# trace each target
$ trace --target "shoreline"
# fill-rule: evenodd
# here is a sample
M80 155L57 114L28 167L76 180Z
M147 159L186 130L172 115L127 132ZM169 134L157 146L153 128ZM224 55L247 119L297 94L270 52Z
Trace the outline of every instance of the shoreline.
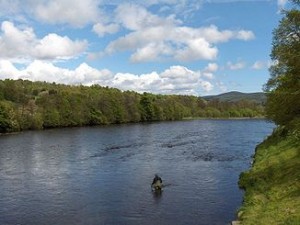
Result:
M239 187L244 190L243 202L238 210L235 221L232 221L232 225L238 225L242 224L246 225L255 224L259 225L270 224L300 224L300 204L296 204L300 201L300 194L299 190L300 182L300 176L298 172L300 168L299 157L300 138L292 133L284 134L284 130L277 129L263 141L256 146L255 150L254 161L251 167L247 170L241 173L239 179Z
M0 136L11 135L15 134L19 134L23 132L30 131L41 131L55 129L73 128L84 127L103 127L113 125L117 125L136 124L155 123L158 122L171 122L180 121L199 120L266 120L266 118L264 117L215 117L217 118L211 117L186 117L179 120L163 120L157 121L137 122L133 122L119 123L115 123L96 125L92 125L72 126L64 126L52 127L40 129L32 129L17 131L10 132L6 132L4 133L0 132Z
M266 117L186 117L181 120L253 120L251 119L256 120L266 120Z

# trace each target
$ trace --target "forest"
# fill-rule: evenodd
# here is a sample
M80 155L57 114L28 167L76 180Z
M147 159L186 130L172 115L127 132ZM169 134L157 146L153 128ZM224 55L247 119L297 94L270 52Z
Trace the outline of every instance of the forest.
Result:
M243 100L236 102L223 102L216 100L207 101L200 97L179 95L157 95L149 93L140 94L132 91L122 91L114 88L104 87L97 85L87 86L79 85L75 86L43 82L34 82L26 80L0 80L0 133L15 132L26 130L45 129L59 127L90 126L99 125L143 122L181 120L187 118L211 118L264 117L264 107L260 104L247 100Z

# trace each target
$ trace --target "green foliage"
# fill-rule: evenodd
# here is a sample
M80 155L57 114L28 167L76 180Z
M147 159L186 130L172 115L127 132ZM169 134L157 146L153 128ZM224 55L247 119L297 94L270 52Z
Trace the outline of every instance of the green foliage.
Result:
M156 95L148 93L139 94L135 92L129 91L123 92L114 88L102 87L98 85L94 85L90 87L82 86L74 86L42 82L33 82L21 80L0 80L0 132L8 132L21 130L90 125L100 125L116 123L141 122L169 120L180 120L184 118L205 117L210 117L214 118L221 117L258 117L263 116L263 110L260 105L249 101L226 102L212 101L206 101L199 97L191 96L169 95Z
M0 133L10 132L19 130L18 123L16 120L16 118L14 110L12 106L9 102L3 101L1 101L0 104Z
M54 108L55 109L48 109L44 110L43 115L43 127L46 128L52 128L60 126L62 126L60 122L60 115L58 111Z
M1 104L0 105L0 132L5 132L9 130L10 128L11 130L10 122L9 113L7 108L3 103Z
M154 96L152 94L144 93L141 98L140 103L141 113L141 117L142 121L150 121L154 120L154 105L153 107Z
M271 76L264 89L268 92L266 110L267 116L279 125L289 125L291 121L296 118L300 118L300 64L300 11L295 8L288 11L284 11L284 16L276 30L275 28L273 39L273 46L271 55L272 59L275 63L270 69ZM293 1L298 6L300 5L299 1Z
M105 116L103 115L101 111L96 109L92 107L90 111L90 116L89 125L96 125L107 124L107 120Z
M286 131L280 128L270 137L261 144L260 144L256 150L255 160L251 170L241 174L239 184L245 191L244 202L239 214L243 225L254 224L300 224L300 166L299 156L300 140L293 135L287 135Z

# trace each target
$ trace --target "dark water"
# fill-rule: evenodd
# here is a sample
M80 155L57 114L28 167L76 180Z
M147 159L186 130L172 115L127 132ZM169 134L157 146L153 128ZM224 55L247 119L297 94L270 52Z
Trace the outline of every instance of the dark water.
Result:
M242 194L237 185L239 173L249 168L255 146L271 133L274 125L263 120L201 120L197 121L169 122L150 124L137 124L90 128L78 128L28 132L14 135L0 136L0 225L63 225L138 224L181 224L198 225L227 224L235 218L235 213L242 201ZM160 174L166 186L160 196L151 192L150 184L155 173Z

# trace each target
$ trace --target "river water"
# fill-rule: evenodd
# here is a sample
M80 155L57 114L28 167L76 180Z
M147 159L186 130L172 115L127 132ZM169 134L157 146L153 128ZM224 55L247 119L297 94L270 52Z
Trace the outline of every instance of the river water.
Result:
M240 173L250 167L251 159L256 145L272 132L274 125L263 120L194 120L190 121L168 122L145 124L135 124L80 128L57 129L42 131L30 131L18 134L0 136L0 225L99 225L103 224L130 225L150 224L165 225L175 224L202 225L227 224L233 219L242 201L243 192L239 190L237 182ZM159 194L152 193L150 185L156 172L161 176L165 185L163 192Z

